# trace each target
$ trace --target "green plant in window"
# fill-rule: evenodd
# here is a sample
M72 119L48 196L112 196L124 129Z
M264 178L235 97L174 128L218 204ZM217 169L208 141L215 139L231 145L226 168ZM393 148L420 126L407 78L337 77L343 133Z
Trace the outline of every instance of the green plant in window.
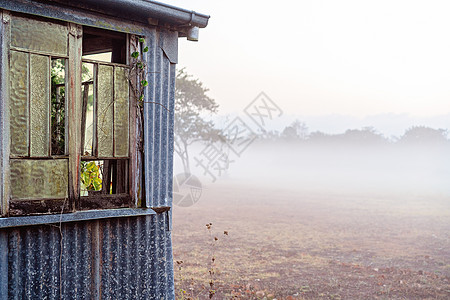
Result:
M100 166L97 165L94 161L88 162L83 162L82 160L81 165L81 181L87 191L98 191L102 189L102 183L100 170Z

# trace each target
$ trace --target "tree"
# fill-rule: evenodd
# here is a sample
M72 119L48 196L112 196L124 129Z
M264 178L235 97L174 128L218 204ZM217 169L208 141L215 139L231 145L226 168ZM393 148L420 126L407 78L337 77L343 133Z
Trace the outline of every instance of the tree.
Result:
M361 129L347 129L344 133L338 134L327 134L319 131L313 132L309 135L309 142L314 143L326 143L334 145L362 146L374 146L379 145L388 144L388 140L382 134L378 132L372 127L364 127Z
M293 140L297 139L306 140L308 136L308 128L305 123L302 122L297 119L289 126L285 127L285 128L282 133L283 137L289 140Z
M361 129L349 129L343 134L338 136L339 140L340 141L347 144L351 144L365 146L369 146L387 144L388 140L381 134L376 131L374 127L368 126Z
M444 129L434 129L429 127L421 126L413 126L405 131L405 134L400 138L399 142L405 144L428 145L437 145L444 144L448 142L447 135L448 135L448 131Z
M207 114L213 114L217 113L219 105L211 98L207 95L208 89L197 79L193 79L191 75L187 74L183 68L177 74L176 79L175 102L175 151L181 159L185 173L190 174L189 152L188 151L189 146L198 141L207 142L224 141L224 137L220 130L214 128L214 123L203 118Z

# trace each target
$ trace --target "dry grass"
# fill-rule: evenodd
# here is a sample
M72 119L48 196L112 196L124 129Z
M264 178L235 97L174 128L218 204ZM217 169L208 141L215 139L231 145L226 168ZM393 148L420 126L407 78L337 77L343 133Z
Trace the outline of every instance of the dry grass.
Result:
M220 236L215 251L217 273L216 278L217 299L351 299L450 299L450 208L448 196L423 197L412 195L374 195L288 190L274 187L244 186L234 183L213 184L204 189L202 199L194 207L174 209L174 259L184 261L182 271L176 270L177 289L186 284L199 299L208 298L208 294L201 286L208 286L209 278L210 238L204 224L211 222L218 233L228 230L230 236L224 237Z

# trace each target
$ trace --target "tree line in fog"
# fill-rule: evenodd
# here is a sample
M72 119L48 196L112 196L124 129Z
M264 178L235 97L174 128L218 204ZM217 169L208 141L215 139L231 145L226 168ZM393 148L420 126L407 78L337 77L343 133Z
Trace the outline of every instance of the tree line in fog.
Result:
M448 130L444 129L436 129L425 126L413 126L405 130L404 134L400 136L393 136L387 137L378 131L373 127L364 127L360 129L349 129L342 133L338 134L330 134L319 131L310 131L305 123L298 120L287 126L281 131L270 131L260 132L257 134L259 139L267 141L293 141L315 143L333 143L374 145L391 144L418 145L450 145Z

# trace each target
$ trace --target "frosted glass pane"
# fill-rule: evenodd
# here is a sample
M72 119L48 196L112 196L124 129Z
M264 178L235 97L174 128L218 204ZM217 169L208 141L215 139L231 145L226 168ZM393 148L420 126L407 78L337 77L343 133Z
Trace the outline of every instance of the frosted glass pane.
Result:
M17 47L31 50L44 51L53 54L67 55L68 31L66 26L57 24L14 16L13 15L11 26L11 45Z
M10 159L11 195L12 199L25 199L66 198L68 195L68 160L38 160Z
M115 68L114 89L114 137L115 141L114 145L115 157L128 157L129 139L129 85L127 77L128 69L124 68L117 67Z
M35 55L31 54L30 60L31 64L30 73L31 88L30 99L30 113L31 117L30 122L30 156L49 156L49 117L50 101L49 86L50 66L50 62L48 57L40 55Z
M113 82L113 66L99 65L98 68L98 86L97 121L98 147L98 157L113 157Z
M10 62L10 137L11 143L10 147L11 155L16 156L20 155L24 156L28 156L28 84L28 54L21 52L11 51Z

